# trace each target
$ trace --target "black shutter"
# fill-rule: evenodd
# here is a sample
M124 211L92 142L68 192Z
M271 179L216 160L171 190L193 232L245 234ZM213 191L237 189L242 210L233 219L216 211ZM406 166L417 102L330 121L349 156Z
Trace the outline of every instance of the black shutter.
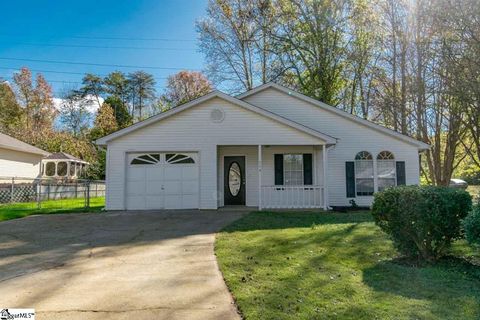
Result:
M304 173L303 171L304 177L304 185L312 185L313 183L312 156L312 154L303 154L303 167Z
M406 179L405 166L405 162L403 161L397 161L396 164L396 171L397 181L397 185L406 185Z
M350 198L355 197L355 165L353 161L349 162L345 162L346 175L346 190L347 198Z
M275 185L282 185L284 184L283 165L283 154L275 154L274 157L274 161L275 181Z

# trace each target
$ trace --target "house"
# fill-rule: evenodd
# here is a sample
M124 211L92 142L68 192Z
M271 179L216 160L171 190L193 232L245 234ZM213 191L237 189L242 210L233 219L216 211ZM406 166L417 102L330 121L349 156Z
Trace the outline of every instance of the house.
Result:
M34 178L39 178L42 158L49 155L49 153L45 151L0 132L0 178L11 177Z
M430 148L427 144L347 113L274 83L268 83L235 97L216 91L99 139L96 144L107 147L106 179L107 183L106 207L109 210L174 209L187 208L214 209L229 205L245 205L261 208L327 208L331 206L348 206L353 199L358 206L371 206L373 193L389 186L419 183L419 153Z

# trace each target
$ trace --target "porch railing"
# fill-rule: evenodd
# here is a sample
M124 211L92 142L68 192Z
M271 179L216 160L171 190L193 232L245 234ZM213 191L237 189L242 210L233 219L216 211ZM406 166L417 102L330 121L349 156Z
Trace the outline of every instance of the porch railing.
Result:
M278 208L277 209L283 208L287 209L294 208L323 208L324 204L323 199L323 186L313 185L303 185L295 186L276 185L272 186L262 186L261 199L261 208L270 209Z

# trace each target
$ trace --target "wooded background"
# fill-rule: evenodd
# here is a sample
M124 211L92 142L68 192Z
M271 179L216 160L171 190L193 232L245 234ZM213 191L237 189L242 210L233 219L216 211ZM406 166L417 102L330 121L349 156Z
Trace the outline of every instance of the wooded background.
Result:
M33 80L27 67L15 74L13 82L0 84L0 130L48 151L63 150L93 163L89 173L92 178L103 178L105 153L91 144L94 139L209 92L215 87L230 93L240 93L266 82L275 81L355 115L382 125L430 144L431 148L422 158L422 179L424 183L446 185L454 175L474 184L480 184L480 3L476 0L447 1L399 0L210 0L204 16L197 21L198 45L207 60L203 72L183 71L168 77L165 92L155 93L155 79L143 70L127 74L116 70L104 77L86 73L81 87L66 90L60 107L55 108L50 86L40 74ZM88 104L97 104L99 108L95 115L88 111Z

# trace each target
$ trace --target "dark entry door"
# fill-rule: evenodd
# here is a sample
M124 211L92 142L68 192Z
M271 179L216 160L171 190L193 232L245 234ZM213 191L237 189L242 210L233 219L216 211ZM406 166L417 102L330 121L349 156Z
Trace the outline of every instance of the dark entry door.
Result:
M245 156L229 156L224 158L224 199L225 205L245 205L245 191L246 187L245 180Z

